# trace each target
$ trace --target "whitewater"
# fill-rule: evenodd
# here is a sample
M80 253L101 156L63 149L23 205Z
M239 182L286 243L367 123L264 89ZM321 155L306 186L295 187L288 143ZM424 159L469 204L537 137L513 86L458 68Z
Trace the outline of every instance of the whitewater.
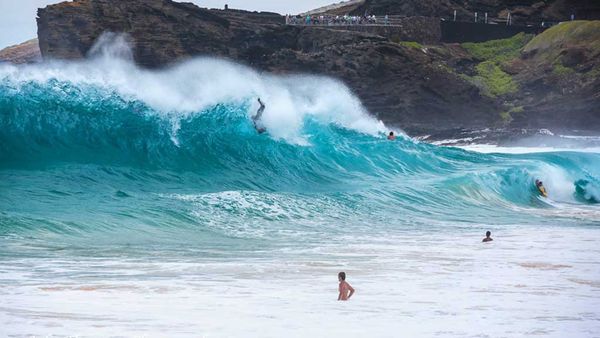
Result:
M600 152L588 149L561 151L520 148L517 154L505 149L443 147L414 140L373 117L342 82L326 77L304 74L267 74L224 60L198 57L154 71L135 66L126 37L106 34L83 61L51 61L30 65L0 64L0 336L137 337L326 337L337 335L348 337L522 337L600 337ZM357 293L349 302L337 302L337 273L344 270ZM267 105L262 119L268 133L258 135L252 123L259 96ZM540 178L549 192L549 199L540 197L533 182ZM492 231L493 243L480 243L486 230ZM395 142L385 139L389 129L401 134Z

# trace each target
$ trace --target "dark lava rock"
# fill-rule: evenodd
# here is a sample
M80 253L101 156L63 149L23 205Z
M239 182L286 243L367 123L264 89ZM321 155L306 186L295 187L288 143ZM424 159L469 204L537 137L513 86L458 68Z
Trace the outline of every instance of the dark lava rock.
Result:
M33 39L17 45L8 47L0 50L0 62L9 62L14 64L31 63L37 62L41 60L41 55L37 39Z

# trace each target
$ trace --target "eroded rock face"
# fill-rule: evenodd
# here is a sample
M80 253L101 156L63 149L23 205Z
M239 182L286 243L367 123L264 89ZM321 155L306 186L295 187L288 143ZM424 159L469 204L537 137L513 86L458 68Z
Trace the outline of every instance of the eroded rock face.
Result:
M516 65L520 68L514 77L520 85L521 90L512 98L515 105L523 107L523 113L513 114L512 126L554 128L560 126L566 129L598 130L600 126L600 21L574 21L560 24L537 36L525 46L520 58L508 63L507 68Z
M0 62L8 62L16 64L29 63L37 62L41 60L41 55L37 39L33 39L17 45L8 47L4 49L0 50Z
M61 58L84 58L97 38L104 32L127 32L133 39L134 57L139 64L150 67L162 66L188 56L206 54L236 58L241 51L255 52L260 49L271 48L282 48L291 41L283 36L279 38L277 34L283 28L284 18L277 14L211 10L203 9L189 3L180 3L167 0L133 0L129 1L107 0L77 0L51 6L38 10L38 30L41 52L44 57Z

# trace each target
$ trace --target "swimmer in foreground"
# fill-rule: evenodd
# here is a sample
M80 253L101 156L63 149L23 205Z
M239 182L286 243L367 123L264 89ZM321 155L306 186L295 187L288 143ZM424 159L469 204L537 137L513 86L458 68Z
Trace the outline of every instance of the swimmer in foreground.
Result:
M548 197L548 195L546 189L543 185L543 182L537 179L536 178L535 184L540 193L543 197Z
M264 104L261 100L262 99L258 98L258 102L260 106L256 113L252 118L254 125L255 128L259 134L264 133L267 129L262 126L258 125L261 119L263 113L265 109L265 105Z
M350 285L350 284L345 281L346 277L346 276L345 272L339 272L338 276L339 284L339 292L338 301L345 301L349 300L354 293L355 291Z
M389 135L388 135L387 139L392 141L397 139L396 138L396 137L393 131L390 131Z
M490 242L494 240L491 237L491 232L489 231L486 232L486 237L481 241L484 242Z

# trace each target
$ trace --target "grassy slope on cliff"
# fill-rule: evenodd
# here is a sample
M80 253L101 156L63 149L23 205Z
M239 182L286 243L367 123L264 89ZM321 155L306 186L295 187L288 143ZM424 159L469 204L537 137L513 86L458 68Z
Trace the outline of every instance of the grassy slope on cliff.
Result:
M463 76L466 80L470 81L478 86L483 94L494 98L514 93L518 91L519 87L512 77L502 69L502 63L509 61L518 57L522 48L531 40L532 36L521 33L507 39L494 40L480 43L463 43L462 46L471 56L480 63L475 67L476 76Z
M512 114L525 112L517 92L522 88L530 91L539 85L539 79L543 81L547 98L538 98L539 102L549 99L552 91L560 93L588 93L592 96L600 95L599 83L600 85L600 21L573 21L559 24L534 37L522 33L508 39L490 41L481 43L465 43L461 45L476 62L471 76L461 75L467 80L477 85L483 94L502 100L505 111L500 114L501 120L509 123L513 118Z
M579 45L587 47L591 51L596 54L600 53L600 21L572 21L562 23L553 27L534 37L523 49L523 53L529 53L535 50L539 52L545 52L547 56L555 55L560 52L560 47L567 47L570 45Z
M507 39L493 40L480 43L463 43L462 47L466 49L474 58L481 60L499 62L503 62L514 58L519 57L521 49L533 38L533 35L521 33Z
M547 30L530 41L523 49L523 54L527 55L533 65L551 65L553 74L562 79L576 75L584 76L590 80L596 80L600 75L600 21L574 21L562 23Z

